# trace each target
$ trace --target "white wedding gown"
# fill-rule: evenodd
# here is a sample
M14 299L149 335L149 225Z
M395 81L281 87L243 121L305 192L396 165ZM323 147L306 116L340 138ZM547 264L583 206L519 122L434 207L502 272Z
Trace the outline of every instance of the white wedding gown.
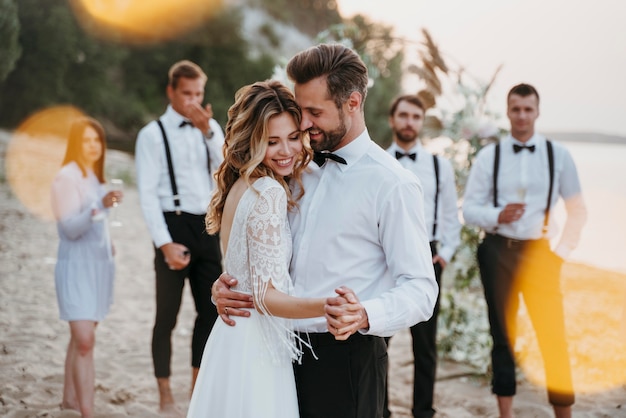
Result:
M269 315L264 307L260 307L266 314L262 315L253 309L249 318L235 317L235 327L228 326L218 318L209 336L204 352L199 373L187 414L187 418L295 418L299 417L292 361L299 359L301 352L289 320ZM292 285L288 271L288 265L291 255L291 236L287 219L287 202L285 190L278 182L267 176L254 181L253 188L248 188L242 196L236 209L224 258L225 271L238 279L239 284L233 290L263 296L270 278L274 287L288 294L292 294Z

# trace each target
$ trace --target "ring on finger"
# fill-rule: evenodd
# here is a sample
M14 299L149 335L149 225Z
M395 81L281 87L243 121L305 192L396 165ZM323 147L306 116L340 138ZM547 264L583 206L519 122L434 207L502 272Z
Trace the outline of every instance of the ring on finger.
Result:
M224 310L224 314L228 315L228 307L225 307Z

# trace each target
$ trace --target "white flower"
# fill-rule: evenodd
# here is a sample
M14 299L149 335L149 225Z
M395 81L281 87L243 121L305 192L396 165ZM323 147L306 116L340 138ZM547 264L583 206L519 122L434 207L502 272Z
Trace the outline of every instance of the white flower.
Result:
M489 120L484 120L480 123L477 134L481 138L490 138L498 135L498 128L493 121Z

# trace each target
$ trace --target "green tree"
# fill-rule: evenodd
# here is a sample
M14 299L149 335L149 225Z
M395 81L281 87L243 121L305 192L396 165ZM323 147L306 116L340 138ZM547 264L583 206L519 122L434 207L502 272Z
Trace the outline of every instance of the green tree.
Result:
M108 109L120 108L123 103L120 96L116 95L115 83L116 79L115 69L125 54L125 50L116 45L103 43L85 34L79 26L67 2L63 0L49 0L42 2L35 0L21 0L19 11L20 30L19 41L23 52L15 68L0 87L0 124L12 127L16 125L31 113L45 107L62 104L72 104L97 117L104 117Z
M69 63L73 58L70 50L70 46L66 41L73 28L73 23L67 8L61 0L51 0L43 2L35 0L22 0L18 9L21 28L19 38L19 42L22 48L22 55L15 68L4 81L0 98L0 116L3 122L13 126L35 109L55 104L66 100L66 89L63 83L63 75Z
M8 74L14 69L15 65L21 54L21 49L18 40L20 26L18 16L17 4L12 0L0 0L0 57L3 57L0 61L0 82L4 81Z

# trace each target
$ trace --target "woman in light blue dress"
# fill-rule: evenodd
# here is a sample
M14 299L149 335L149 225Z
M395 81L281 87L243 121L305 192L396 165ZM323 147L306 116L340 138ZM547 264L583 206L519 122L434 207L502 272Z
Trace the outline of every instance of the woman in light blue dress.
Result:
M106 315L112 302L114 273L113 251L106 222L107 209L123 198L122 191L106 192L104 173L106 142L104 130L98 121L88 118L80 118L72 124L63 164L52 184L52 206L59 236L59 243L55 276L56 293L61 319L69 322L70 335L65 364L65 375L62 408L80 411L82 417L93 417L95 376L93 353L95 342L95 327Z

